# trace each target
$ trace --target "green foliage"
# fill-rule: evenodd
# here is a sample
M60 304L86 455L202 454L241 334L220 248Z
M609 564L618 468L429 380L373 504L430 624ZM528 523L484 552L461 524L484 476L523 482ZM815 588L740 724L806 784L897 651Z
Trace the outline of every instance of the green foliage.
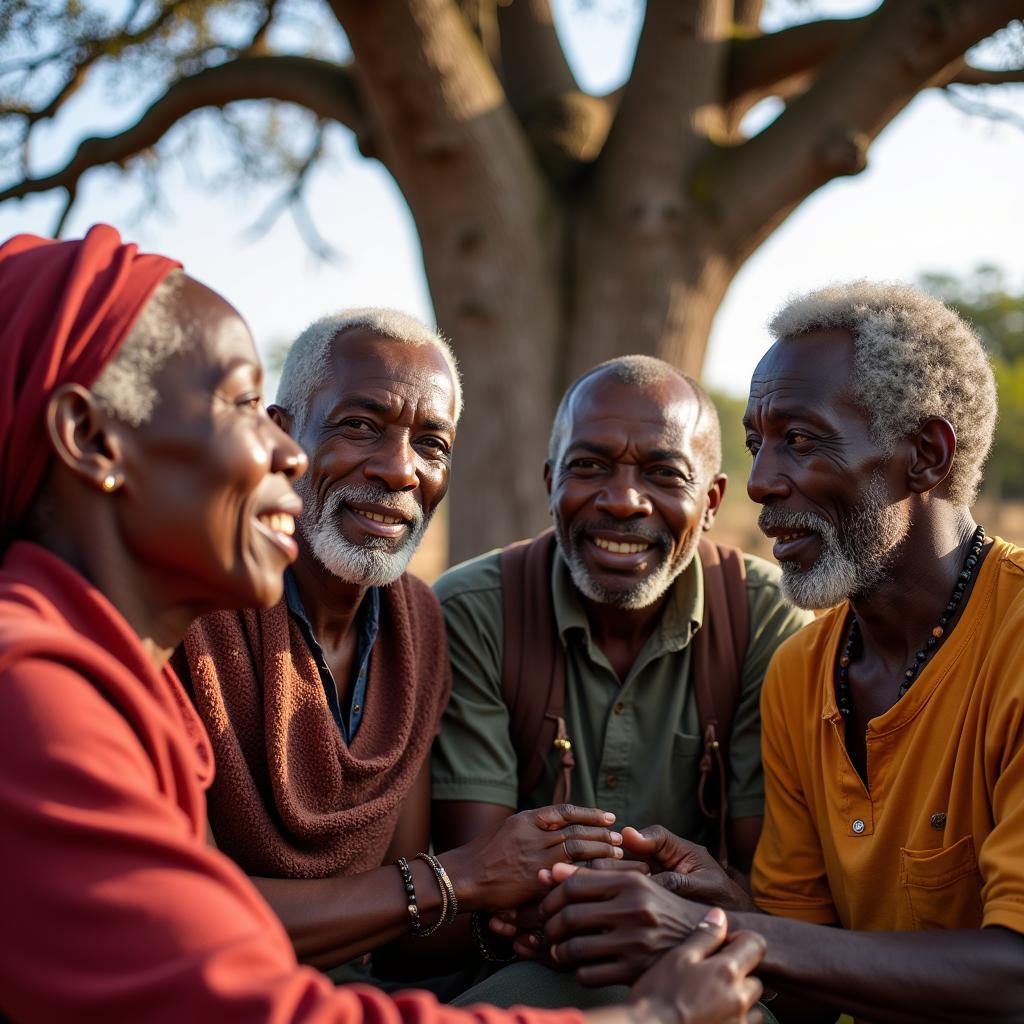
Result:
M955 308L974 327L991 355L999 394L999 417L993 450L985 474L985 492L1003 498L1024 498L1024 292L1011 289L1000 269L990 266L980 266L969 277L961 279L946 273L931 273L921 276L920 285Z
M742 424L742 419L746 406L746 400L719 392L713 391L711 396L719 415L722 439L722 470L729 477L731 489L743 488L749 473L751 460L745 445L745 434Z

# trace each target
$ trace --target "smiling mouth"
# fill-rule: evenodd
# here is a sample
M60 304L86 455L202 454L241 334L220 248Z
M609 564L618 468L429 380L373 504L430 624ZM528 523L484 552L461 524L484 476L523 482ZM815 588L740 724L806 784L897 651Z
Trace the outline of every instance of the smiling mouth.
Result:
M397 525L404 524L405 520L400 517L394 517L374 512L365 511L355 508L350 509L356 514L374 522L389 525Z
M629 543L610 541L600 537L593 537L592 539L595 545L599 548L613 553L634 554L648 550L652 546L648 543Z
M292 515L285 513L278 512L274 513L261 514L257 517L258 521L270 530L290 537L294 535L296 527L295 520Z

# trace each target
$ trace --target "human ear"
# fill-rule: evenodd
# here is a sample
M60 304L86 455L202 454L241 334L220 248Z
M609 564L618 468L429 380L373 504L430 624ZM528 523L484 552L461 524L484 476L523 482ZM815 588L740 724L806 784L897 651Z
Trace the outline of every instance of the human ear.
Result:
M727 478L725 474L719 473L712 480L707 491L708 504L702 520L702 531L708 531L712 527L715 517L723 499L727 484Z
M293 418L289 412L276 404L271 404L267 409L268 415L278 427L290 436L292 436Z
M949 421L941 417L929 417L911 440L914 446L907 472L907 482L911 492L923 494L939 486L947 477L951 469L956 447L956 433Z
M64 384L57 388L49 398L46 409L46 422L49 439L57 457L73 474L92 483L99 489L109 492L116 490L124 480L122 460L122 439L119 434L119 426L99 405L91 391L77 384Z
M553 480L553 467L551 461L547 460L544 465L543 476L547 495L550 497L552 492Z

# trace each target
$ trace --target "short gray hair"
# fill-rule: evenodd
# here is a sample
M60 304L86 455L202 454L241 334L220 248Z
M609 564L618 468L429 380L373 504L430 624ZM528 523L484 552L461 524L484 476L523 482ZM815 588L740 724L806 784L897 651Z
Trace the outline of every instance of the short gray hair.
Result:
M457 362L449 342L437 331L429 328L413 316L394 309L367 307L345 310L317 319L299 335L289 349L278 384L276 403L291 415L295 435L301 434L305 427L310 395L322 384L330 369L331 348L334 340L344 332L358 327L401 343L416 346L431 345L439 350L451 374L455 399L455 422L459 419L462 409L462 388Z
M555 415L549 440L548 460L553 464L558 460L569 430L569 414L573 397L583 383L599 373L607 373L619 382L636 387L643 387L659 383L672 375L686 382L694 393L698 404L697 434L704 440L703 469L709 482L721 469L721 430L717 410L709 395L699 383L666 361L647 355L634 354L619 357L600 363L577 378L564 393Z
M181 269L175 269L158 285L111 361L105 366L91 389L99 405L110 415L137 428L151 421L161 396L152 382L170 358L184 349L195 339L181 322L179 299L188 279Z
M769 331L778 339L831 329L848 330L854 337L854 397L869 417L871 437L883 450L892 451L898 441L917 432L928 417L945 417L952 425L958 442L948 480L949 500L966 506L973 502L982 478L983 465L991 447L997 415L997 392L992 368L980 340L958 314L937 299L907 284L858 281L845 284L834 284L791 300L769 321Z

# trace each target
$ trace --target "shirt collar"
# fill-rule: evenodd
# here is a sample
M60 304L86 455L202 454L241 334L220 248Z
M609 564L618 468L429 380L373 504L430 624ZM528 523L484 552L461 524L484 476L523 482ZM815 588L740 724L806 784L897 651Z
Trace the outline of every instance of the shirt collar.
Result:
M688 645L693 636L702 624L704 611L704 594L703 575L699 554L695 553L691 562L673 582L656 631L647 643L654 644L653 655L680 650ZM580 596L560 547L556 547L552 570L552 593L556 624L564 646L568 641L568 633L574 629L582 630L589 646L591 642L590 626Z

